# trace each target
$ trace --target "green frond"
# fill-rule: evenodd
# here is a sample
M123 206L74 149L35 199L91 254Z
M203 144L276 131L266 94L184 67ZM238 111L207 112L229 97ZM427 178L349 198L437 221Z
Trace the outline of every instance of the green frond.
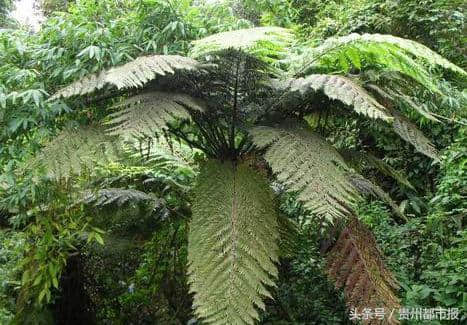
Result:
M147 137L152 137L156 133L167 128L167 124L176 118L189 119L190 115L187 108L197 111L204 111L204 106L202 102L185 94L155 91L150 91L129 98L125 100L120 104L116 106L124 109L109 115L110 120L107 124L112 125L109 131L111 135L133 135Z
M414 145L418 151L436 160L439 160L437 151L421 131L406 118L396 111L387 109L376 101L368 92L350 79L342 76L334 75L313 74L303 78L293 79L289 79L282 81L273 80L270 84L277 89L286 90L293 92L299 92L302 94L306 94L311 91L316 91L321 90L329 97L333 99L338 100L349 106L353 106L356 112L373 118L379 118L392 123L395 132L399 135L406 141Z
M348 165L362 173L364 172L365 167L372 167L376 169L383 174L387 176L392 178L400 184L414 190L416 189L413 186L402 172L396 170L391 166L384 161L367 152L362 152L351 150L346 149L344 150L338 150Z
M410 143L414 146L416 150L425 155L433 159L437 162L440 160L438 150L434 146L416 126L410 121L405 117L399 114L394 114L395 116L393 124L393 129L401 138Z
M163 76L167 74L174 74L176 70L192 70L197 69L198 64L194 59L176 55L152 55L148 56L139 57L132 61L121 66L111 68L108 70L86 76L76 81L59 91L49 99L52 100L63 97L67 98L77 95L82 95L90 93L103 88L105 86L114 86L120 89L141 87L158 76Z
M426 46L413 40L402 38L387 34L359 34L353 33L346 36L328 39L324 44L320 46L317 52L323 54L332 51L341 46L351 46L359 44L366 44L371 47L371 44L380 44L388 46L385 51L391 53L391 46L396 47L403 51L410 54L414 57L423 59L429 64L433 66L440 66L447 70L451 70L462 75L467 76L467 74L463 69L452 63Z
M85 127L79 127L67 128L61 131L57 136L44 146L34 160L33 165L44 168L49 177L58 179L71 177L73 175L80 175L84 169L92 170L96 163L108 162L116 159L121 151L118 143L115 138L105 134L104 130L100 128L91 126Z
M352 173L348 175L349 181L358 191L364 195L369 195L378 198L390 206L394 214L402 220L407 221L407 219L400 209L398 205L392 199L383 189L371 181L358 174Z
M433 67L438 66L454 72L463 77L467 76L466 72L427 47L414 41L389 35L373 34L351 34L341 37L328 39L320 46L308 49L301 55L299 59L292 63L296 72L306 74L315 69L326 68L333 70L343 70L347 73L352 65L359 70L367 66L382 68L391 71L397 71L412 78L434 92L439 92L438 87L433 81L426 67L428 65Z
M280 237L279 244L280 253L281 257L289 257L293 255L296 251L297 247L297 241L299 234L299 228L297 223L293 220L282 214L279 214L278 219L278 224Z
M275 264L278 260L278 228L273 193L265 179L245 164L235 165L229 162L208 161L203 167L199 176L198 183L194 191L195 195L192 208L193 214L190 226L188 249L189 271L189 279L191 290L194 294L194 305L196 314L207 324L253 324L259 317L256 307L262 309L266 308L261 297L272 297L265 286L274 286L273 278L277 277L278 272Z
M158 169L170 171L177 169L193 170L194 161L193 160L194 155L199 154L200 151L181 142L176 142L169 138L165 137L137 139L139 138L130 137L125 139L125 144L131 158L150 166L157 166Z
M292 79L288 79L282 82L275 83L276 87L289 90L293 92L297 91L302 94L306 94L312 92L322 91L327 96L332 99L340 101L345 104L353 107L356 112L373 118L379 118L388 121L392 121L392 117L385 107L380 104L359 85L351 79L342 76L336 75L313 74L304 78Z
M83 203L87 204L91 204L97 207L103 207L111 205L114 205L118 207L121 207L128 204L135 204L141 202L150 202L155 200L155 197L146 193L136 190L132 189L112 188L102 189L95 192L87 192L82 200Z
M355 216L348 225L344 228L335 244L329 253L327 260L327 272L329 276L334 282L337 288L344 287L344 293L346 302L350 309L356 309L360 314L363 308L385 308L385 310L398 310L400 307L400 303L396 293L399 287L397 282L391 273L384 264L383 259L372 234ZM386 318L383 321L374 319L364 324L398 324L397 317L395 314L392 319Z
M255 127L250 131L255 145L260 148L266 148L265 158L279 181L290 191L299 192L298 200L304 203L304 206L319 216L332 223L336 219L347 217L351 211L351 206L358 195L353 187L349 182L345 175L346 166L342 158L336 150L320 136L311 132L300 125L291 127L287 126L278 128L262 126Z
M232 48L244 51L260 58L283 56L286 54L286 48L294 41L294 37L290 30L278 27L254 27L256 28L243 29L215 34L202 39L191 42L193 46L190 52L190 56L196 58L202 57L212 53Z
M393 121L392 125L394 130L400 137L414 146L416 150L433 159L439 162L439 155L437 150L433 145L417 127L408 119L398 111L392 107L392 103L388 105L390 113L393 117ZM407 96L399 94L389 89L384 90L377 86L371 84L371 88L379 95L386 100L394 101L400 105L401 103L406 105L415 110L424 116L431 120L439 122L439 120L429 111L416 104Z
M417 112L424 117L435 122L440 122L440 120L434 116L432 112L428 109L426 104L416 103L414 99L407 95L399 92L392 89L393 85L388 85L387 87L383 86L379 86L372 84L368 84L367 88L372 90L382 97L390 101L399 105L403 105Z

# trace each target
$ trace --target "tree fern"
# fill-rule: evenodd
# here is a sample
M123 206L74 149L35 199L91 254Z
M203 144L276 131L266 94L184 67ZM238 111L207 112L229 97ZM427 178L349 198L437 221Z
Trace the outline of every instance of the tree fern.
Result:
M107 162L117 158L121 150L119 145L114 137L106 135L102 128L89 126L87 127L81 127L67 128L63 130L51 141L44 146L34 161L33 164L43 167L48 175L57 179L64 178L68 178L74 175L82 174L83 169L93 170L92 169L96 162Z
M185 94L155 91L150 91L128 98L115 107L123 107L123 109L114 113L109 115L110 119L108 123L113 126L109 129L110 134L116 134L121 135L130 134L139 136L152 137L156 133L167 128L167 123L174 120L174 118L182 118L186 119L191 118L188 109L199 111L203 111L204 107L203 103Z
M51 99L86 94L109 87L121 89L146 88L137 95L120 101L115 112L103 119L110 126L107 133L90 128L66 130L45 147L37 161L59 176L81 173L83 165L91 171L94 160L106 159L119 149L113 143L114 135L137 137L140 142L125 143L127 161L136 162L135 152L147 159L142 184L174 187L184 195L190 187L171 179L176 163L151 149L152 142L161 130L168 146L172 146L172 137L218 159L206 162L200 171L194 191L188 249L189 277L195 312L200 321L210 324L252 324L259 319L259 309L266 308L262 297L271 297L268 290L277 274L278 255L290 253L296 227L290 220L277 215L273 194L265 176L271 171L279 182L290 192L294 192L307 209L326 223L347 224L329 255L327 270L338 286L344 286L349 305L360 309L376 307L397 308L400 304L394 293L398 286L383 264L374 240L368 230L354 218L353 207L360 197L359 192L378 196L387 202L400 217L397 206L384 191L349 168L339 153L321 137L295 122L276 126L252 126L266 121L288 118L288 113L276 108L274 101L281 96L321 92L331 99L352 107L359 114L393 123L395 131L415 146L417 150L436 159L437 151L415 126L393 108L392 101L409 101L399 89L394 93L377 83L390 100L390 105L378 97L379 102L362 87L357 79L367 80L365 72L351 78L337 75L366 69L397 71L413 84L412 78L434 92L439 91L437 81L431 78L430 65L446 68L461 76L465 76L465 72L418 43L383 35L354 35L329 41L317 48L306 49L303 55L291 63L301 67L291 72L297 78L279 82L279 89L264 85L264 80L286 64L283 60L294 36L287 30L275 27L261 27L217 34L194 42L190 56L210 63L204 74L197 73L203 67L193 59L168 55L145 56L119 67L85 77L58 92ZM111 205L121 206L136 202L158 202L152 196L139 191L113 188L132 177L119 173L99 191L87 195L84 202L100 207ZM410 187L410 183L395 171L378 160L368 158L364 161ZM314 112L329 109L317 106L330 103L321 96L310 96L306 102L302 101L297 106L312 106ZM195 174L191 164L199 159L190 161L187 184ZM264 164L257 164L256 157L263 154L270 169ZM209 106L191 96L209 99ZM332 75L310 74L314 70ZM169 74L155 83L148 82ZM370 92L379 90L366 85ZM303 116L303 112L295 111L296 115Z
M250 133L256 146L260 148L268 148L264 156L279 181L287 187L290 191L299 192L298 200L303 202L305 206L317 215L324 218L329 222L345 217L350 213L352 204L357 195L355 190L346 177L344 172L346 168L343 160L336 150L321 137L301 127L283 127L277 128L261 126L252 129Z
M390 113L361 87L355 82L348 78L342 76L334 75L313 74L303 78L293 79L289 79L279 83L279 87L293 92L297 91L303 94L313 91L323 91L325 95L332 99L339 100L345 104L353 107L356 112L373 118L379 118L387 121L391 121L392 117Z
M198 64L194 59L176 55L154 55L139 57L132 61L121 66L111 68L96 74L89 75L71 84L59 91L49 99L52 100L62 97L68 97L87 94L101 89L105 86L114 86L119 89L126 88L132 88L141 87L158 76L163 76L167 74L174 74L176 70L192 70L197 69Z
M385 266L375 240L370 231L357 219L353 218L349 224L344 228L334 246L329 253L327 260L327 272L330 277L338 288L343 287L347 305L352 309L356 309L361 313L363 308L384 308L388 312L393 311L397 312L400 307L400 302L396 295L399 285L390 272ZM383 321L376 319L368 320L367 324L398 324L395 314L390 320L388 314Z
M192 210L193 215L190 227L188 249L189 271L189 280L194 296L195 313L207 324L253 324L255 319L259 318L256 307L264 309L265 305L262 301L262 296L271 296L266 287L275 285L271 279L277 276L278 247L277 242L279 236L273 195L265 179L244 164L236 166L230 162L209 161L202 169L195 192Z

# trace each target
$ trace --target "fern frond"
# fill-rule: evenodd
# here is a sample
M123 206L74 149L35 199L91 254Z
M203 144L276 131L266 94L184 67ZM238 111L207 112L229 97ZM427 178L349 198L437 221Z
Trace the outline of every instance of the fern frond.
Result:
M105 131L100 128L88 126L90 127L81 127L67 128L63 130L52 140L43 147L38 155L34 160L33 164L43 167L48 175L57 179L68 178L73 175L80 175L84 169L91 170L96 163L108 162L117 158L121 151L118 143L115 138L105 134Z
M155 200L154 197L146 193L136 190L130 189L112 188L98 190L96 193L92 192L87 192L82 200L83 203L87 204L91 204L97 207L105 207L110 205L114 205L118 207L121 207L127 204L135 204L141 202L150 202Z
M467 74L464 70L450 62L438 54L427 47L414 41L397 37L391 35L371 34L351 34L341 37L328 39L322 45L315 48L308 49L301 57L298 69L300 74L321 67L348 71L352 64L356 69L361 69L365 65L376 67L382 67L386 70L399 72L412 78L429 89L434 92L439 92L438 86L434 83L425 65L438 66L456 73L466 78Z
M190 226L188 249L189 271L189 280L194 297L195 312L206 324L253 324L259 317L256 307L264 309L263 296L272 297L265 286L274 286L273 278L277 276L278 272L275 264L278 260L278 248L277 243L279 235L273 194L266 180L245 164L235 165L230 162L209 161L202 169L197 186L194 191L193 214Z
M293 255L296 251L297 247L297 241L299 234L299 228L297 223L293 220L282 214L279 214L278 219L278 224L280 237L279 244L280 253L281 257L289 257Z
M360 35L355 33L334 40L330 40L329 43L322 45L321 51L326 52L337 45L351 45L360 42L370 44L370 43L379 44L386 44L395 46L417 58L419 58L425 61L432 66L440 66L445 69L453 71L463 76L467 76L467 72L458 66L452 63L437 53L426 46L413 40L402 38L387 34L364 34ZM387 51L391 51L389 47Z
M292 79L288 79L278 84L279 88L286 89L293 92L298 90L302 95L312 92L323 91L325 95L332 99L340 101L345 104L353 107L356 112L370 117L375 119L379 118L388 121L392 121L392 117L385 107L380 104L359 85L351 79L342 76L336 75L312 74L304 78Z
M176 55L154 55L139 57L132 61L121 66L111 68L108 70L86 76L79 80L74 82L56 93L49 99L52 100L64 97L71 97L77 95L82 95L90 93L103 88L105 86L114 86L119 89L130 88L136 88L141 87L158 76L163 76L167 74L174 74L176 70L193 70L197 69L198 64L194 59Z
M384 264L383 259L372 234L358 219L354 218L349 224L344 228L334 246L329 253L327 260L327 273L334 282L337 288L344 287L344 292L347 304L351 309L356 308L361 314L362 308L385 308L385 310L398 310L400 307L400 302L396 295L399 285L393 276ZM391 319L386 317L383 321L375 319L371 319L363 324L397 324L399 323L395 317Z
M410 121L405 117L393 111L394 116L393 129L401 138L410 143L414 146L416 150L425 155L433 159L437 162L440 160L438 150L434 146L416 126Z
M371 181L364 177L358 174L353 173L348 175L349 182L361 193L364 195L370 195L380 199L384 202L390 206L394 214L402 220L407 222L408 220L402 212L399 207L385 191L380 187Z
M304 206L328 222L348 216L351 211L351 206L358 195L353 187L348 181L344 173L346 167L342 158L336 150L322 138L306 129L301 126L275 128L263 126L255 127L250 131L255 145L260 148L268 148L264 156L279 181L290 191L299 192L298 200L304 203Z
M367 165L376 169L383 174L387 176L392 178L400 184L405 186L413 190L416 190L407 178L402 172L396 170L391 166L384 161L367 152L362 152L346 149L344 150L338 150L348 165L362 173Z
M400 137L414 146L416 150L433 159L439 162L439 157L437 149L433 145L415 125L398 111L392 108L392 104L388 104L389 111L393 117L393 121L392 125L394 130ZM394 101L395 99L406 103L414 109L415 104L411 101L409 97L394 93L390 90L386 91L377 86L370 87L377 92L382 97L386 100ZM421 114L432 120L438 121L429 111L423 112L421 108L415 108ZM390 95L388 92L392 93L394 95Z
M162 137L157 138L147 138L143 139L131 138L127 138L125 142L125 147L130 155L131 158L143 163L146 165L155 167L162 170L172 171L176 169L192 170L194 172L192 168L195 164L193 160L194 155L199 154L199 150L192 148L181 142L173 142L170 138Z
M190 56L196 58L202 57L214 52L217 52L231 48L244 51L260 58L276 56L283 56L286 52L286 48L293 40L293 34L289 30L278 27L254 27L256 28L242 29L233 31L218 33L192 42L193 47L190 52Z
M384 98L390 101L398 104L403 105L417 112L426 118L435 122L440 122L440 120L434 116L431 111L427 109L427 105L425 104L416 103L410 96L404 94L398 93L400 92L392 90L393 85L389 85L386 87L380 87L376 85L372 84L368 84L367 88L371 89Z
M392 123L395 132L408 142L414 145L417 150L431 158L439 160L437 151L421 131L407 119L395 110L390 110L379 103L361 87L350 79L345 77L334 75L313 74L303 78L293 79L289 79L282 81L273 80L272 86L281 90L297 91L302 94L306 94L312 91L322 90L327 96L333 99L339 100L347 105L353 106L356 112L373 118L379 118Z
M109 115L110 119L108 124L112 125L109 131L111 135L133 135L146 137L150 137L159 131L167 128L167 124L176 118L189 119L190 117L187 107L196 111L204 111L204 106L202 102L185 94L155 91L151 91L128 98L115 107L123 107L123 109Z

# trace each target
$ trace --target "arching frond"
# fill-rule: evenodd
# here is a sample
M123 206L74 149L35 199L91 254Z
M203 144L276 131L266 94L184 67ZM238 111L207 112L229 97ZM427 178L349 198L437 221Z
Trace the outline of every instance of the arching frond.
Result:
M216 52L232 48L245 51L249 53L260 57L277 56L283 56L285 53L285 49L293 40L293 34L289 30L278 27L254 27L256 28L243 29L215 34L193 42L193 46L190 52L190 56L196 58L204 56L210 53Z
M84 169L92 170L95 163L103 162L107 162L117 158L120 151L119 145L113 137L106 135L104 131L100 128L88 126L90 127L81 127L67 128L61 131L55 138L45 145L32 163L43 167L48 175L57 179L64 178L68 178L72 175L80 175Z
M273 80L271 83L272 87L282 90L296 91L302 94L306 94L311 91L316 91L321 90L329 97L340 101L347 105L353 106L356 112L374 118L379 118L392 123L395 131L400 136L406 141L414 145L418 151L436 160L439 160L437 151L430 142L417 127L406 118L396 111L388 109L379 103L361 87L350 79L343 76L315 74L303 78L293 79L289 79L282 81Z
M319 49L318 53L327 53L334 50L336 47L345 46L352 46L352 44L365 43L369 46L372 44L385 44L388 46L386 50L391 55L391 46L394 46L417 58L422 59L432 66L440 66L447 70L451 70L462 75L467 76L467 74L463 69L452 63L437 53L426 46L413 40L402 38L387 34L361 34L352 33L352 34L338 38L328 39Z
M189 280L194 297L195 313L207 324L253 324L259 317L256 307L264 309L263 296L272 297L265 286L274 286L273 278L277 276L278 247L277 243L279 235L273 194L266 180L245 164L236 166L229 162L209 161L201 170L192 209L193 215L190 227L188 249L189 271Z
M363 173L366 165L371 168L372 167L376 169L383 174L394 179L400 184L414 190L413 186L402 172L396 170L391 166L384 161L367 152L363 152L345 149L346 150L338 150L348 165L353 168L357 170L361 173Z
M393 212L398 218L402 220L407 221L407 219L400 209L398 205L392 199L383 189L371 181L361 175L352 173L348 175L349 182L361 193L364 195L369 195L378 198L390 206Z
M194 165L193 156L201 152L199 150L192 148L181 142L176 142L166 137L138 139L134 137L125 139L125 148L128 148L131 157L147 165L153 166L157 166L158 169L172 171L175 169L179 169L192 170L192 166Z
M198 64L194 59L176 55L152 55L148 56L139 57L132 61L121 66L111 68L108 70L86 76L79 80L74 82L56 93L49 99L52 100L62 97L71 97L77 95L83 95L101 89L105 86L111 85L119 89L128 88L134 88L141 87L158 76L162 76L168 74L174 74L176 70L193 70L197 68Z
M114 113L110 114L110 121L107 123L113 126L110 129L110 134L124 135L129 134L140 136L149 137L162 130L167 128L167 123L177 118L188 119L190 115L187 108L197 111L204 111L204 106L202 102L185 94L154 91L150 91L128 98L116 107L123 107L123 109Z
M373 118L379 118L387 121L391 121L392 117L385 107L380 104L359 85L351 79L341 76L335 75L313 74L304 78L290 79L275 84L277 87L291 91L297 91L304 95L311 92L323 91L325 95L332 99L341 101L345 104L353 107L356 112Z
M417 127L413 123L403 116L399 114L395 114L395 118L393 124L393 128L396 133L402 138L413 145L417 151L435 160L436 162L440 160L438 151L433 145Z
M389 85L386 87L380 87L373 84L368 84L367 88L371 89L381 96L390 101L399 105L403 105L417 112L426 118L435 122L440 122L440 120L434 116L432 112L427 109L427 105L422 103L417 103L409 96L401 93L392 89L393 85Z
M334 219L346 217L350 213L352 204L357 195L355 190L346 177L344 171L346 167L342 158L336 150L322 138L301 126L273 128L275 127L258 126L252 129L250 133L256 146L260 148L268 148L265 154L265 159L280 182L286 186L289 191L299 192L298 200L304 203L304 206L319 216L332 223Z
M357 309L360 314L363 308L383 308L387 311L395 310L396 312L400 307L400 302L396 295L399 285L385 265L374 238L370 231L357 219L355 217L343 230L334 246L329 253L327 260L327 272L330 277L335 283L336 287L344 287L344 292L347 304L351 309ZM388 314L383 321L376 319L371 319L363 324L399 324L395 314L391 320Z
M321 67L348 71L352 64L356 69L361 69L365 65L382 67L387 70L393 71L397 71L412 78L434 92L439 92L437 85L434 83L425 65L438 66L452 71L464 77L467 76L466 72L427 47L414 41L397 37L391 35L371 34L352 34L341 37L328 39L322 45L315 48L307 49L301 57L294 63L296 71L300 73L308 73L312 70Z
M82 202L87 204L91 204L97 207L103 207L111 205L114 205L118 207L121 207L127 204L135 204L141 202L150 202L155 200L155 197L146 193L136 190L132 189L112 188L102 189L95 192L87 192L82 200Z

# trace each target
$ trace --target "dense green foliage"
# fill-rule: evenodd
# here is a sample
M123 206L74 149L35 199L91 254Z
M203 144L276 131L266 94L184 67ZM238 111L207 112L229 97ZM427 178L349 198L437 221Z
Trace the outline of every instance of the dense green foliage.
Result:
M5 25L8 21L8 17L9 10L11 10L13 2L10 0L1 0L0 3L0 27Z
M12 2L0 0L0 324L198 324L202 320L273 324L348 324L348 291L335 289L323 256L328 254L346 217L355 212L372 231L390 269L402 287L398 292L402 307L459 308L459 325L467 318L467 234L465 227L467 212L467 115L465 36L465 6L458 0L395 1L391 0L326 1L264 0L259 1L123 0L41 1L47 18L36 34L4 20ZM50 100L51 95L84 76L104 70L115 72L104 81L119 88L104 87L95 92L83 82L75 93L88 95L64 100ZM178 60L162 62L144 77L144 64L131 71L136 57L154 55L179 55ZM291 29L260 29L228 33L253 26L279 26ZM129 85L147 85L150 91L124 90ZM130 69L109 70L128 62ZM308 123L292 125L297 118L302 118ZM231 103L239 109L232 114Z

